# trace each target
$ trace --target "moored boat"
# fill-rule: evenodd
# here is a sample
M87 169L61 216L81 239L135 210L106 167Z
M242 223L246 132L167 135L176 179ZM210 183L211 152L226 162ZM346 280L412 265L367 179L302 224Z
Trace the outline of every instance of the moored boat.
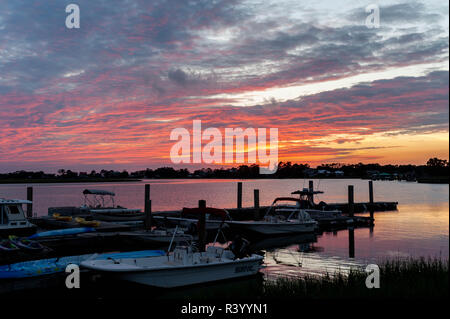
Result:
M30 204L33 202L26 200L6 199L0 198L0 236L18 235L22 235L31 234L35 232L37 227L33 224L29 222L23 210L22 205L25 204Z
M114 275L121 279L155 287L170 288L235 278L254 275L259 271L262 263L263 257L256 255L240 258L236 258L232 252L219 247L209 246L206 252L193 252L191 247L177 247L173 252L166 256L147 258L124 259L92 260L82 262L81 266L85 268Z
M280 197L275 199L265 215L263 220L259 221L225 221L228 225L237 230L250 232L262 235L278 235L300 233L309 233L314 232L317 227L317 222L311 218L309 214L303 209L299 208L299 199L287 197ZM289 204L283 203L285 202L289 202Z

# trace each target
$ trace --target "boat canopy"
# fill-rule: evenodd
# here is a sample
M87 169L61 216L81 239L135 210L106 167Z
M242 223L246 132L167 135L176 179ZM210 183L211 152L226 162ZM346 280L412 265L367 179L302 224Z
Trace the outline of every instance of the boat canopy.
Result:
M85 189L83 192L84 195L106 195L115 196L115 193L110 191L102 190L89 189Z
M215 208L209 207L205 207L207 208L183 208L181 215L192 214L201 214L203 213L212 215L220 217L224 219L228 216L228 212L226 210L222 209Z
M297 198L287 197L279 197L274 200L272 205L279 201L287 201L302 202L302 200Z
M28 200L12 199L8 199L0 198L0 205L4 205L25 204L32 204L32 202Z

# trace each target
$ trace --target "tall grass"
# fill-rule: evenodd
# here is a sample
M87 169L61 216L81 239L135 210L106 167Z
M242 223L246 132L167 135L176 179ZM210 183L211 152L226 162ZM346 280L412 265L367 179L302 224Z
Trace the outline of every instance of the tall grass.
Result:
M411 258L407 259L397 259L384 261L378 265L380 269L380 288L367 289L365 282L368 274L362 269L353 269L347 274L338 273L321 277L281 278L274 281L266 281L263 286L263 290L261 294L263 298L297 298L301 297L308 298L377 298L422 298L449 297L449 279L448 275L449 265L448 259L444 261L440 259L427 259L423 258L417 259Z

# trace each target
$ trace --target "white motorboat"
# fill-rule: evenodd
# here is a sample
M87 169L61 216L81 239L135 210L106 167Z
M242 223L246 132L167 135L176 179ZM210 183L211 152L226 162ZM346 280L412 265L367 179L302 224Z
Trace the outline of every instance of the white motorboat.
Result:
M258 272L261 266L264 257L257 255L253 255L241 258L236 258L232 252L221 247L209 246L205 252L193 252L191 247L178 247L171 253L166 256L129 259L119 259L97 260L86 261L81 263L82 267L93 270L114 275L120 279L156 287L171 288L222 280L254 275Z
M277 235L299 233L307 233L314 232L317 227L317 222L311 218L309 214L303 209L299 208L299 199L287 197L281 197L275 199L271 206L269 208L263 220L259 221L227 221L225 222L233 228L264 235ZM295 205L283 203L285 202L294 202Z
M112 222L132 222L139 221L143 222L146 214L139 209L131 209L116 205L114 199L116 193L106 190L86 189L83 191L84 199L84 203L79 207L51 207L48 209L48 213L51 217L56 213L62 216L88 216L96 220Z
M30 204L33 202L26 200L19 200L13 199L9 200L0 198L0 235L12 235L10 234L19 235L28 235L36 232L36 226L28 221L23 210L22 205L25 204Z

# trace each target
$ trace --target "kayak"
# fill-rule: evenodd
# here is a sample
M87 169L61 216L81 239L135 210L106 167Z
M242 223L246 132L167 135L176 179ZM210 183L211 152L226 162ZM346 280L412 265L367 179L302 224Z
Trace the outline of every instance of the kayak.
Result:
M67 265L72 264L79 265L82 261L92 260L123 259L134 258L153 257L165 255L165 252L161 250L146 250L142 251L137 251L118 253L96 254L90 254L57 258L44 259L17 263L13 264L0 266L0 279L13 279L34 277L59 273L65 271Z
M19 247L18 247L13 243L9 241L11 240L5 239L0 241L0 251L7 252L15 251L19 250Z
M68 235L73 235L83 233L92 232L96 231L95 228L91 227L81 227L77 228L71 228L55 230L38 233L28 237L28 239L42 238L47 237L61 236Z
M19 238L15 236L10 236L9 239L11 243L19 248L27 250L38 251L44 250L45 247L39 243L25 238Z

